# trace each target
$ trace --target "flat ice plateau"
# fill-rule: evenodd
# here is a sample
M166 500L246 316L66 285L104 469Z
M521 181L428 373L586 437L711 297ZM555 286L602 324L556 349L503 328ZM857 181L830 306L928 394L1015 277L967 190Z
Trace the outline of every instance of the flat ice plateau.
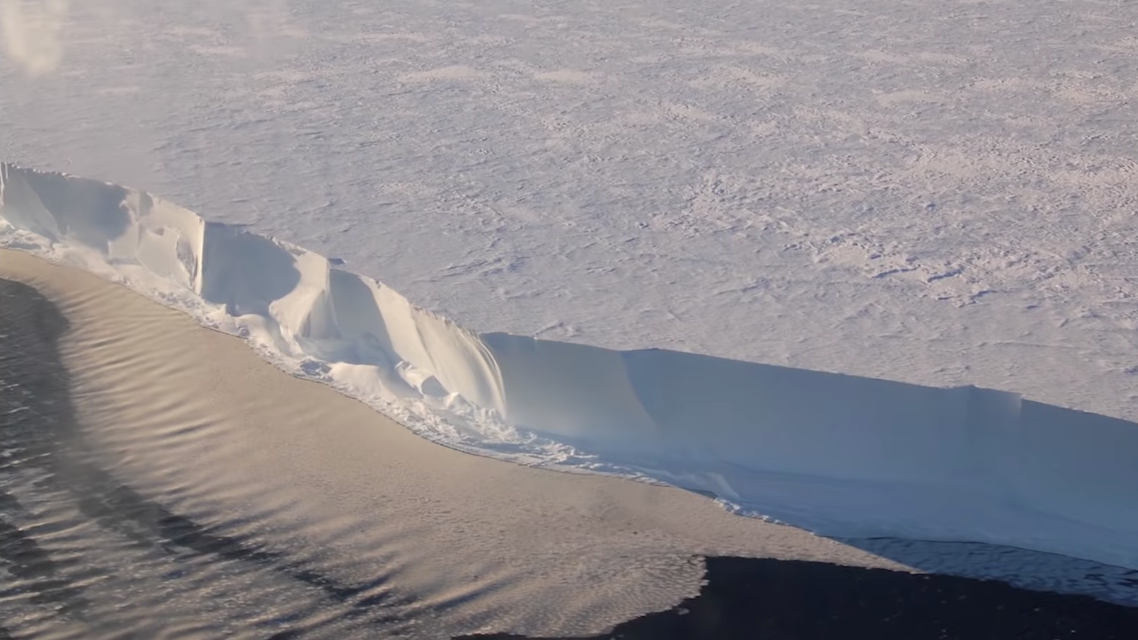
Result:
M197 316L202 323L246 337L264 357L298 375L323 381L394 416L424 437L472 452L568 469L581 468L661 481L713 494L733 508L830 535L986 542L1052 552L1138 569L1138 464L1138 424L1026 400L1017 394L971 387L938 388L656 349L621 351L504 333L477 333L418 307L386 285L336 267L319 254L205 219L151 194L106 183L0 164L0 243L89 269Z

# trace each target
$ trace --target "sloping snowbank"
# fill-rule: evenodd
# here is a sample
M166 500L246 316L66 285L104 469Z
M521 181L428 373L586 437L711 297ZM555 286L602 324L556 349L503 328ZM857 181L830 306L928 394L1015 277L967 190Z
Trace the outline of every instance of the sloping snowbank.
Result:
M333 267L326 258L293 246L200 219L195 213L134 189L0 164L0 244L87 268L195 315L203 324L245 336L264 357L296 374L327 382L393 416L424 437L461 449L527 463L626 474L710 492L744 513L760 514L826 534L857 537L884 536L988 542L1061 553L1138 569L1138 424L1023 400L1015 394L969 387L942 389L659 350L618 351L499 333L477 333L417 307L383 284Z

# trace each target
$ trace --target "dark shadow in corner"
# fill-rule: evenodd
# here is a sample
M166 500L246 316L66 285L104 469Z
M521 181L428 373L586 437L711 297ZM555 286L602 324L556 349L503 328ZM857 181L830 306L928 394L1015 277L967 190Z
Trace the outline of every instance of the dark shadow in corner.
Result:
M1057 640L1061 639L1132 640L1138 637L1138 609L1101 602L1093 598L1022 590L999 582L851 567L815 562L765 559L709 558L706 582L698 597L687 599L668 611L651 614L620 624L611 632L593 636L597 640L737 640ZM467 639L520 640L525 636L503 634L462 636Z

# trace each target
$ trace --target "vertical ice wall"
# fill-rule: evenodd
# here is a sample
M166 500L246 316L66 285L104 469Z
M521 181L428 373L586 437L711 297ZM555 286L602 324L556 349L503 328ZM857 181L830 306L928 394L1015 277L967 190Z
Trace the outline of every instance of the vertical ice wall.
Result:
M712 491L738 506L824 533L992 542L1061 553L1138 568L1138 424L1023 400L1014 394L969 387L942 389L659 350L620 351L499 333L476 333L422 309L379 282L335 268L318 254L224 225L206 222L194 213L143 192L108 184L0 164L0 241L55 257L70 257L166 301L190 298L225 315L292 362L317 363L320 378L359 396L383 387L404 400L403 414L424 417L419 433L447 443L451 427L481 436L482 452L494 455L516 427L587 450L604 462L686 487ZM528 440L504 443L524 449Z

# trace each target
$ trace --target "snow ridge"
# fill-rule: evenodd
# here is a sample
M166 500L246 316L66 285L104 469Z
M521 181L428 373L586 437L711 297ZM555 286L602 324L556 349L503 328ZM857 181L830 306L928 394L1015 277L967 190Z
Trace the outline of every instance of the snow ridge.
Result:
M0 163L0 244L85 268L193 315L202 324L244 337L266 359L296 375L322 381L394 417L423 437L469 452L555 468L620 474L711 493L737 512L771 518L828 535L978 541L1064 554L1138 569L1138 424L1025 400L1015 394L973 387L936 388L655 349L620 351L503 333L478 333L418 307L382 283L339 269L323 256L231 226L208 222L193 212L139 190Z

